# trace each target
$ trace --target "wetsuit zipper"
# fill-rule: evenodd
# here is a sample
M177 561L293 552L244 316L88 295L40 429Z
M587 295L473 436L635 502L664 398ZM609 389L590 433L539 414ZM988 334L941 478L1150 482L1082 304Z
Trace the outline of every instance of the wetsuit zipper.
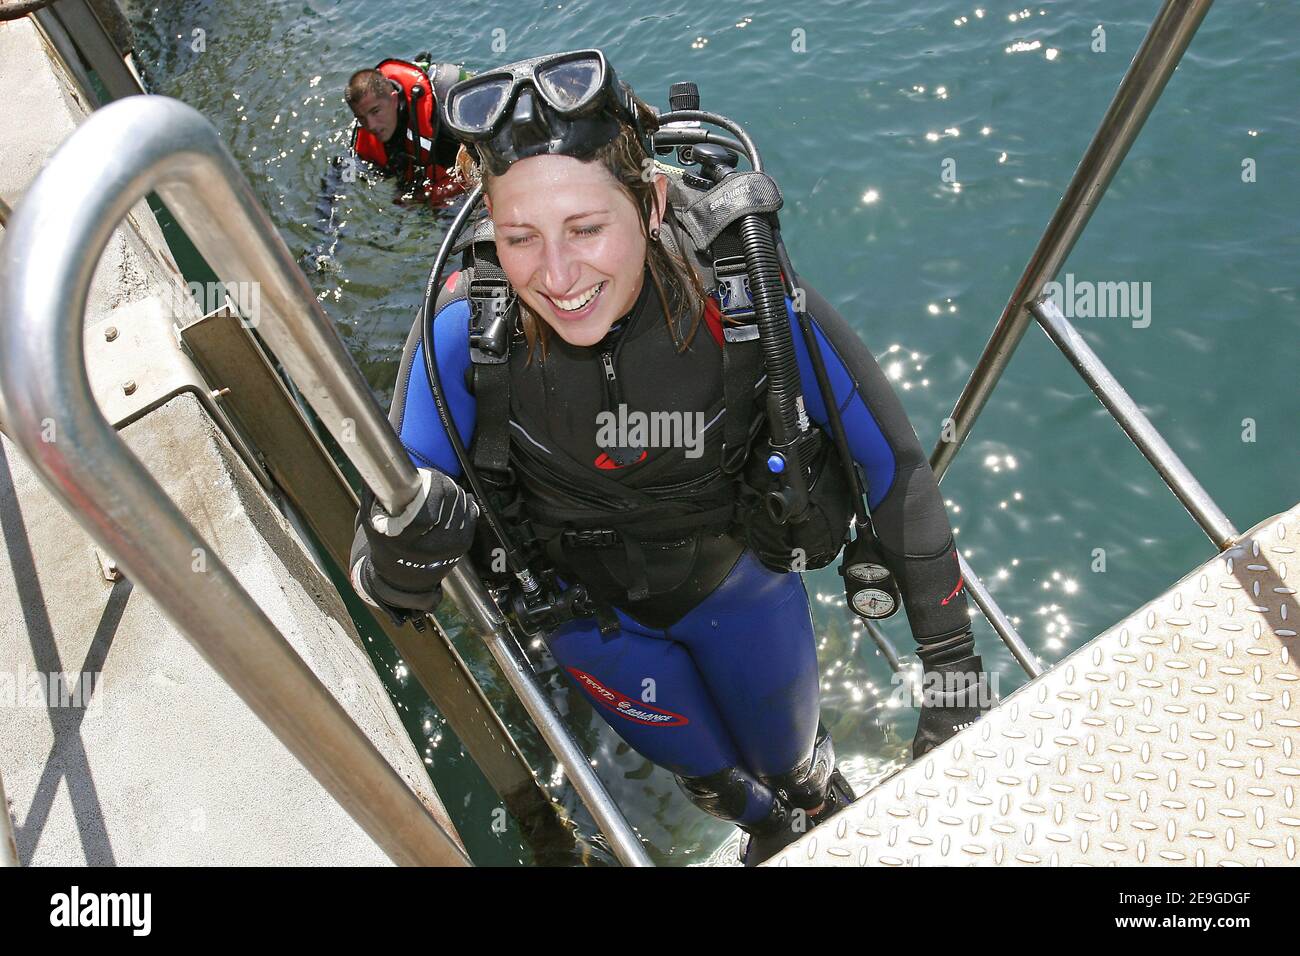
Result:
M617 337L612 348L608 346L604 347L600 354L606 380L606 391L611 403L609 410L617 413L618 406L623 403L621 384L616 372L616 364L629 334L633 315L629 315L622 323L622 328L617 330Z
M616 362L628 335L628 329L625 325L618 333L618 337L612 349L607 346L601 349L600 355L604 373L607 403L607 410L617 416L619 407L624 404L621 383L616 372ZM636 463L645 454L645 449L635 448L620 447L612 449L604 449L620 467Z
M611 350L601 351L601 359L603 364L606 381L606 392L610 406L609 410L616 412L621 396L621 389L616 374Z

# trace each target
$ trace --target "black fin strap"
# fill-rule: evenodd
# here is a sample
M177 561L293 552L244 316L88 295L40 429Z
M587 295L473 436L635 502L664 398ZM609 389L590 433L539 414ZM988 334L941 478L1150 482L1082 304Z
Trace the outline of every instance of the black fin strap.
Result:
M975 651L974 636L969 626L951 634L925 640L917 640L917 656L928 669L934 665L950 663L965 659L974 655Z

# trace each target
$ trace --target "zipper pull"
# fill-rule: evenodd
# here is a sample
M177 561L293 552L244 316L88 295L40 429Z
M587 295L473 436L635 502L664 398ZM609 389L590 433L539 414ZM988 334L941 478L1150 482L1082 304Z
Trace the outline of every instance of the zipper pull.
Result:
M622 404L622 396L620 386L616 376L612 352L604 349L600 354L606 377L606 393L608 410L617 412ZM645 449L636 446L630 447L624 446L615 442L613 447L600 446L616 467L624 467L638 462L647 455Z

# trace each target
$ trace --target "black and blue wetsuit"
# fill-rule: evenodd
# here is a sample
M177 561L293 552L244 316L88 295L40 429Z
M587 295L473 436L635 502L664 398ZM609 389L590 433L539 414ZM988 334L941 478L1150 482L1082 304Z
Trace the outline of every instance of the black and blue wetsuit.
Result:
M615 601L620 630L603 635L593 619L572 619L547 637L550 653L605 720L638 752L679 776L689 795L710 812L743 825L763 821L773 809L775 782L808 762L819 723L819 678L809 601L800 574L771 571L733 535L715 528L694 538L695 570L680 582L656 580L655 541L645 546L651 586L649 598ZM563 524L564 508L548 497L547 474L587 475L596 505L611 480L646 490L694 488L703 525L714 514L718 484L710 480L723 428L721 336L700 331L683 351L674 346L649 278L637 305L598 346L578 349L552 337L547 356L511 354L510 461L518 470L526 509L539 524ZM867 348L826 300L809 288L806 307L816 329L853 457L865 472L873 524L900 587L917 642L944 641L969 622L944 503L920 443L889 383ZM391 418L414 463L459 478L461 469L432 402L417 323L403 357ZM596 440L597 412L610 409L613 400L633 411L670 410L698 415L703 428L702 454L688 462L679 449L650 449L617 468ZM438 368L451 414L467 446L475 434L480 409L470 386L469 313L463 273L446 284L434 322ZM800 330L791 309L792 330L809 418L825 429L828 418ZM561 572L587 579L581 562L560 549ZM600 567L622 558L621 550L594 553ZM669 469L673 455L679 480L666 485L658 463ZM684 532L678 527L661 542L662 548L677 548Z

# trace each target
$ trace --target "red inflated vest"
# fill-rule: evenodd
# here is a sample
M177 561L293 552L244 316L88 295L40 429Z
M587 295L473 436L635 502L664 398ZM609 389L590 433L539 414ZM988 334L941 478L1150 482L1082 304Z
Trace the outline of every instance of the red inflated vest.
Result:
M414 168L422 169L432 198L460 190L459 183L453 179L445 168L436 164L433 153L436 130L436 102L428 76L417 66L406 61L387 59L375 68L384 76L400 86L407 105L407 124L402 133L407 154L413 157L415 162L407 167L405 181L412 181ZM385 144L359 124L354 141L354 149L359 157L382 167L387 167L389 159ZM410 118L412 109L417 120L418 142L411 127Z

